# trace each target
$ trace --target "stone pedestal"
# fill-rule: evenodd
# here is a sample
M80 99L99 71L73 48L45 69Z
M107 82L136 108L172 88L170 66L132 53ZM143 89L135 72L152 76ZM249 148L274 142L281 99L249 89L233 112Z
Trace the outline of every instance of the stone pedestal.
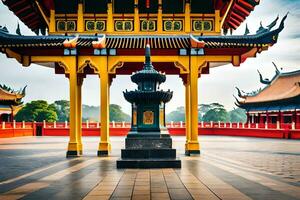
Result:
M152 133L148 132L142 133L144 132L134 133L130 132L125 141L125 149L122 149L121 154L121 159L117 161L117 168L181 168L181 161L176 158L176 149L172 149L172 140L169 134L162 134L155 132Z

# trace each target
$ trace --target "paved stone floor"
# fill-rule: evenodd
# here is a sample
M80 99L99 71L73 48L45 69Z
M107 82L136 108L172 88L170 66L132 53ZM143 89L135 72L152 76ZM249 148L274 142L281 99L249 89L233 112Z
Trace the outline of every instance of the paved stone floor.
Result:
M41 200L48 199L83 199L87 200L102 199L172 199L176 200L189 199L213 200L222 199L234 200L247 199L277 200L294 199L300 199L300 141L249 138L202 136L201 141L201 156L195 157L184 157L184 137L173 137L174 146L178 151L178 155L182 160L182 169L120 170L116 169L116 160L120 155L120 150L124 145L124 138L118 137L111 137L113 148L111 157L103 158L96 157L98 138L94 137L84 138L84 157L69 159L65 158L66 147L68 138L64 137L30 137L6 139L0 139L0 199L37 199Z

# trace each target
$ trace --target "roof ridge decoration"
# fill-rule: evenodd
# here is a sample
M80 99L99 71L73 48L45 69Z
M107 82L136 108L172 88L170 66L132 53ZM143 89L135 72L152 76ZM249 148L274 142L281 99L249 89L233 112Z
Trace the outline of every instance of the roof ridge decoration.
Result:
M0 83L0 90L1 90L5 93L9 95L16 96L18 98L22 98L26 95L26 91L27 85L23 88L22 88L18 91L14 90L10 87L5 85L6 84L1 85Z
M97 41L92 41L92 45L94 49L102 49L106 47L106 35L104 34L105 35L101 38L98 38Z
M191 34L189 35L190 39L191 47L194 48L199 48L197 49L201 48L204 48L206 43L202 40L201 41L196 38Z
M66 48L76 48L78 39L79 38L79 34L78 34L72 39L67 38L63 43L63 46Z

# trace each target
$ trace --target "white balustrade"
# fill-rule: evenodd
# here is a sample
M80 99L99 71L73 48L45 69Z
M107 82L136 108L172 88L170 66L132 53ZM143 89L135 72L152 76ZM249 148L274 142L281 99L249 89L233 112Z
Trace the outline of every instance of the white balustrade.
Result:
M292 130L295 130L295 122L292 122L292 128L291 126Z
M69 122L65 121L65 128L68 128L68 123Z
M279 129L280 129L280 122L278 120L276 123L276 128Z

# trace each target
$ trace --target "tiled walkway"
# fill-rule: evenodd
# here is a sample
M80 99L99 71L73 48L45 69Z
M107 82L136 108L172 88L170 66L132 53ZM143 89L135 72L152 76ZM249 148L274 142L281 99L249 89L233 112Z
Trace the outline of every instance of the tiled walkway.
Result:
M0 139L0 199L37 199L41 200L50 199L70 199L74 200L81 199L89 200L114 199L156 199L160 200L167 199L181 200L186 199L216 200L220 199L237 200L250 199L273 200L300 199L300 141L229 137L200 137L201 145L201 155L196 157L184 157L184 137L173 137L174 146L178 151L178 155L182 160L182 169L134 169L120 170L116 169L116 161L124 144L124 138L118 137L111 138L113 147L112 156L105 158L96 157L98 138L92 137L84 138L84 157L72 159L65 159L65 150L67 143L67 137L28 137L26 138Z

